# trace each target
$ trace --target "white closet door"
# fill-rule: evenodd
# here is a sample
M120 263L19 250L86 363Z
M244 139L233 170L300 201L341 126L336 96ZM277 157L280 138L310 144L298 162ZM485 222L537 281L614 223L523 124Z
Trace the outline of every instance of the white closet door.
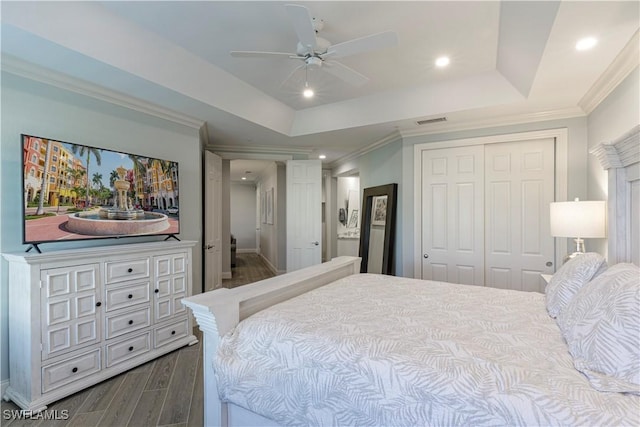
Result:
M421 196L422 240L422 278L456 283L480 285L484 285L484 243L483 238L484 174L483 145L470 147L450 148L422 151L422 192Z
M554 269L554 241L550 234L549 223L549 203L554 200L554 138L527 141L487 144L485 149L485 285L494 287L530 291L544 291L544 285L539 273L553 274Z

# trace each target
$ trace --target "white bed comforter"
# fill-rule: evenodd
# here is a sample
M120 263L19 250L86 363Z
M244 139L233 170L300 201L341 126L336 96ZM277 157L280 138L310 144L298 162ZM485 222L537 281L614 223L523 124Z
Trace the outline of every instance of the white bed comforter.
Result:
M546 314L544 295L377 275L354 275L265 310L242 322L222 340L215 366L221 398L285 425L422 426L428 425L483 426L541 425L640 426L640 400L638 396L599 392L576 370L556 323Z

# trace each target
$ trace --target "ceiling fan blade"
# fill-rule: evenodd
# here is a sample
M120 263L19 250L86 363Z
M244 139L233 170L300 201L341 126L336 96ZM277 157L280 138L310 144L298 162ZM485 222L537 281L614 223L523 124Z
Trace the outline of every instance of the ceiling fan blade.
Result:
M285 7L292 21L296 33L300 42L311 51L315 51L317 44L316 35L312 19L307 8L304 6L292 4L287 4Z
M366 36L337 44L331 46L323 57L340 58L389 47L397 46L398 42L397 34L393 31L389 31Z
M298 55L292 53L276 52L254 51L231 51L230 55L234 57L245 58L282 58L282 57L294 59L299 59Z
M324 63L322 69L348 83L354 86L361 86L365 84L369 81L369 78L363 75L349 67L337 61L328 61Z
M292 71L282 83L280 86L281 89L285 87L293 78L298 72L306 66L305 64L298 66L292 70Z

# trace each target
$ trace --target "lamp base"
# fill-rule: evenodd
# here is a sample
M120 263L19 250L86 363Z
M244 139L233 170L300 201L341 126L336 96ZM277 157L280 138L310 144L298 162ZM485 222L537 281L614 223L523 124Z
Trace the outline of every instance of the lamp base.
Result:
M574 241L576 243L575 250L574 252L566 255L563 259L563 263L565 263L570 260L576 257L585 253L585 251L584 240L580 238L575 238Z
M563 263L565 263L574 258L580 255L582 255L585 253L583 252L574 252L564 256L563 261Z

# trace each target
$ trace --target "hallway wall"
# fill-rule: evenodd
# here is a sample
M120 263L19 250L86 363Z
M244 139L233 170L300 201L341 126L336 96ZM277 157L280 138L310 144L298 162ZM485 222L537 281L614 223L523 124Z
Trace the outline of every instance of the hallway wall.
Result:
M236 240L236 247L238 252L256 252L256 217L257 213L256 198L256 187L254 183L245 184L247 183L232 182L230 193L230 223L230 229Z

